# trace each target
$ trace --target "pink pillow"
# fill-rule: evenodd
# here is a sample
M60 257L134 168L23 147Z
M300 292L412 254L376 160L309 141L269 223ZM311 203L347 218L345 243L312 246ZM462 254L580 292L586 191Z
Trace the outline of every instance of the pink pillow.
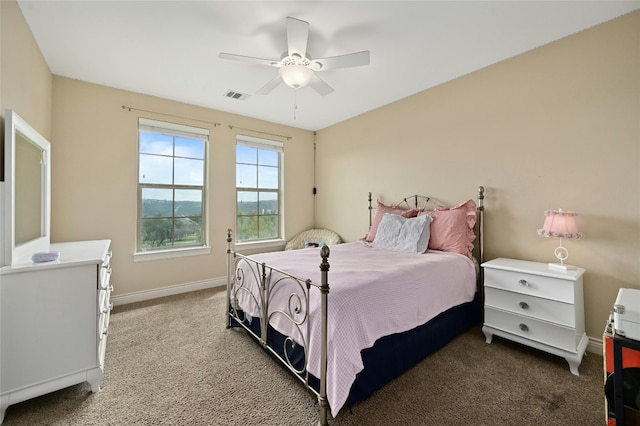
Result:
M405 210L399 207L395 206L387 206L377 200L376 212L370 228L368 233L363 238L368 242L373 242L375 238L377 230L382 219L385 213L397 214L407 218L417 217L420 210L418 209Z
M433 219L430 230L431 233L428 248L436 250L459 253L472 258L473 244L475 238L475 234L473 230L476 220L477 207L473 199L468 201L456 207L438 209L434 211L424 211L419 213L419 215L430 215Z

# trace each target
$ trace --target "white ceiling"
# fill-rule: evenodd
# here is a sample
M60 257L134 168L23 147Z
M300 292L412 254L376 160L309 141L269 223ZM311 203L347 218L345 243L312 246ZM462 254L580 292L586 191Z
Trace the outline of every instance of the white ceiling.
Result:
M606 21L640 8L640 1L286 1L104 1L18 0L19 5L53 74L311 130L318 130ZM321 96L308 87L296 91L282 84L265 97L253 94L277 74L277 68L219 59L217 54L224 52L278 60L286 49L285 19L287 15L310 22L309 56L317 58L369 50L371 55L370 66L324 71L319 75L336 90L327 96ZM251 95L248 99L239 101L224 96L229 89ZM294 102L298 106L294 118Z

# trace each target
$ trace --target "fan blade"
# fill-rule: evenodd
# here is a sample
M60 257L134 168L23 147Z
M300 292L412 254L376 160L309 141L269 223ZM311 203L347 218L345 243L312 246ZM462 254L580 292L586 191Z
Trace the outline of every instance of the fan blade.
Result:
M314 75L310 81L309 81L308 85L312 88L318 93L323 96L325 96L333 92L335 90L321 79L314 73Z
M282 81L279 75L276 76L276 77L271 80L255 93L258 95L266 95L272 91L272 90L278 86L279 86Z
M370 63L370 51L362 51L355 53L342 55L312 60L310 66L315 71L321 71L367 65Z
M286 24L288 48L288 54L292 55L295 53L299 54L304 59L306 56L307 45L309 33L309 23L292 17L287 17Z
M259 58L252 57L233 54L225 53L219 53L219 58L222 59L233 60L252 63L277 67L281 67L281 64L279 60L275 60Z

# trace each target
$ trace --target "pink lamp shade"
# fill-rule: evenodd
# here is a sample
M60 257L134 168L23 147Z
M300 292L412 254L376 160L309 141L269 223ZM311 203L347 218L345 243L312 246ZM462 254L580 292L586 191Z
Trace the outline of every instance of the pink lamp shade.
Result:
M562 246L562 238L580 239L584 235L578 231L575 219L577 213L569 211L563 211L560 209L557 210L548 210L544 212L545 216L545 220L542 228L537 230L538 234L545 237L556 237L560 239L560 243L554 253L560 263L549 263L549 268L564 271L574 268L563 264L568 257L568 252L566 248Z
M539 235L546 237L553 237L579 239L584 235L578 231L575 218L579 214L569 211L564 211L560 210L548 210L544 212L545 216L545 220L542 228L537 231Z

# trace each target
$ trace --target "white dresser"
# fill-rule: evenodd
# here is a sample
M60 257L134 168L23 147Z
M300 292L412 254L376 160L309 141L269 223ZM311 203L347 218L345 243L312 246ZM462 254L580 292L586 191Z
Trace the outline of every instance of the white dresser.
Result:
M111 266L110 240L91 241L51 244L50 251L60 251L60 260L54 263L29 264L1 267L0 272L0 423L4 418L5 410L10 405L85 381L89 382L93 392L99 391L103 375L109 317L111 308L110 297L112 289L110 282Z
M577 268L564 272L551 270L546 263L499 258L482 264L484 271L484 324L482 329L487 343L491 343L494 334L565 358L573 374L578 375L578 369L588 343L584 325L583 276L585 269Z

